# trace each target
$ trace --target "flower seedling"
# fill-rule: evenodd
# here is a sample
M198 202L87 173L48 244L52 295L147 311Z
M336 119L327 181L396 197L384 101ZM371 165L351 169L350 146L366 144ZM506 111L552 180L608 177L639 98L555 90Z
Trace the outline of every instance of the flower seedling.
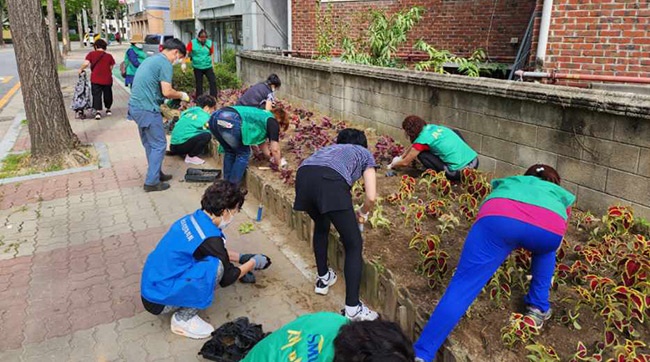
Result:
M455 229L460 224L460 220L454 215L450 213L446 213L448 214L444 214L439 217L440 224L436 226L440 231L442 235Z
M539 335L539 329L532 318L519 313L512 313L509 320L509 324L501 329L501 338L504 344L509 348L513 348L518 343L527 343L534 336Z

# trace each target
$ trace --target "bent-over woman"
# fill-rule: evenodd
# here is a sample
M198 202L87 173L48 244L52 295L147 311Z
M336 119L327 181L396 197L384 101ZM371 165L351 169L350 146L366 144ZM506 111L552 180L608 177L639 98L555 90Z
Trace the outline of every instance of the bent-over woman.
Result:
M492 180L492 191L481 206L476 220L468 234L457 268L443 296L438 304L414 347L418 358L428 362L433 359L446 338L495 272L512 251L517 248L524 248L532 253L531 273L532 277L528 293L525 297L526 313L540 329L552 312L549 299L552 278L555 270L556 250L560 245L567 228L567 222L575 196L560 186L560 177L555 169L547 165L538 164L530 167L523 176L515 176Z
M185 156L185 163L200 165L206 162L198 156L202 154L212 137L211 133L206 126L209 120L211 113L216 109L216 99L209 95L200 95L196 101L197 105L184 111L176 123L171 133L170 148L170 154L174 155Z
M367 146L367 140L364 132L354 129L343 129L337 136L336 144L321 148L303 162L297 172L295 186L296 194L294 210L307 212L314 223L313 245L318 273L315 288L317 294L326 295L330 286L336 282L337 276L328 265L327 255L330 226L332 223L339 233L345 249L345 264L344 268L346 288L345 316L352 320L375 320L379 315L360 302L359 295L362 267L362 246L363 242L359 224L365 222L375 203L376 197L376 182L375 161ZM366 197L363 205L356 213L352 201L351 186L363 176Z

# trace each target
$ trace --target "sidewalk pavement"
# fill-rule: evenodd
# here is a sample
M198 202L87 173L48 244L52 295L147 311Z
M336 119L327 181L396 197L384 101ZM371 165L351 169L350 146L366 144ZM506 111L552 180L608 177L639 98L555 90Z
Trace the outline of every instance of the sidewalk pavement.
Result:
M187 167L180 158L166 157L163 169L174 176L171 189L163 192L146 193L142 190L146 161L135 124L125 120L128 93L116 83L114 87L115 104L113 116L99 120L75 120L73 113L69 114L73 129L83 142L104 142L108 147L112 167L97 170L0 186L0 357L2 361L181 361L195 360L204 341L192 340L172 334L169 329L169 316L154 316L144 311L140 301L139 286L141 269L146 257L173 221L199 207L201 194L207 185L180 182ZM240 316L247 316L254 322L263 324L266 330L273 330L302 314L320 310L336 311L343 303L343 282L336 286L328 298L313 294L313 259L308 250L295 248L306 243L290 242L291 234L269 216L251 234L238 235L239 223L254 219L258 203L250 196L243 210L227 230L229 249L245 252L262 252L273 259L272 268L257 273L257 284L238 284L217 291L213 305L200 314L216 326ZM61 82L68 105L77 75L76 71L61 73ZM15 146L26 149L29 145L28 137ZM218 167L212 159L205 168Z

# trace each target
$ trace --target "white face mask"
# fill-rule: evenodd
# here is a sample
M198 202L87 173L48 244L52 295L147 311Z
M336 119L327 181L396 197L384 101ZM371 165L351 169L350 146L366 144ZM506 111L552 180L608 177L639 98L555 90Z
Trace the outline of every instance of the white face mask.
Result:
M182 62L182 58L176 58L174 62L173 63L174 65L181 64Z
M227 210L230 215L231 215L230 220L226 221L225 218L225 212L222 214L221 219L219 223L218 227L223 230L224 229L232 222L234 218L231 213L230 210Z

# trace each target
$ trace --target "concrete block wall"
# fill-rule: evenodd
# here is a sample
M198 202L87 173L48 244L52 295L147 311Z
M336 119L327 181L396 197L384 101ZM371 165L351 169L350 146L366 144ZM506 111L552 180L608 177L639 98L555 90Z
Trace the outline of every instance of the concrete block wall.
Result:
M639 215L650 219L650 97L633 94L477 78L307 60L254 52L245 52L240 55L242 80L249 84L265 79L269 73L277 73L284 83L277 96L337 118L356 122L393 136L407 144L400 127L404 116L416 114L433 123L444 124L461 130L468 142L480 155L480 168L498 177L521 173L533 163L545 163L557 168L564 180L563 185L577 196L577 207L602 212L609 204L632 204Z

